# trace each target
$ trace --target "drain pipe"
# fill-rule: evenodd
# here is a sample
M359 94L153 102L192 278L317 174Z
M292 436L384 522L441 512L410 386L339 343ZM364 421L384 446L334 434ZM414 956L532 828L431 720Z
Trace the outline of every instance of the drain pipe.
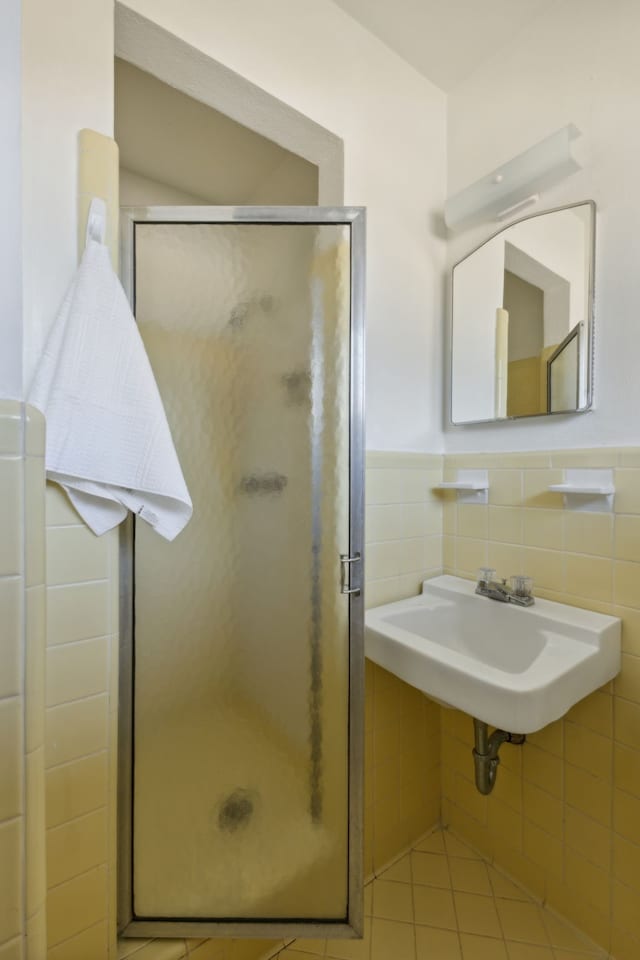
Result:
M473 752L475 771L475 783L479 792L484 795L489 795L492 791L496 781L498 765L500 761L498 754L500 746L506 742L521 746L526 741L526 736L522 734L513 734L497 728L490 736L487 723L474 718L474 736L475 744Z

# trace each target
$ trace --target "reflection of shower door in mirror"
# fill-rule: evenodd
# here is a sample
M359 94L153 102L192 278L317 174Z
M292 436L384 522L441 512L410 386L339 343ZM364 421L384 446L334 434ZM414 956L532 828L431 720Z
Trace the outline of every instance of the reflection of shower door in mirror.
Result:
M363 409L362 402L364 214L360 209L166 207L125 212L123 274L162 397L194 507L192 521L173 543L164 542L142 521L123 534L119 813L119 925L126 936L341 936L362 929L363 606L361 558L363 525Z

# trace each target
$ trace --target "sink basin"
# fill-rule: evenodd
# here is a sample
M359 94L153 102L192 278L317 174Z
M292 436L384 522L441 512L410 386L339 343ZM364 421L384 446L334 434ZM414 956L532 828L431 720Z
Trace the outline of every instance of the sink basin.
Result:
M564 715L577 702L613 678L621 668L621 626L620 619L537 598L533 607L523 608L475 595L475 583L453 576L441 576L424 582L420 596L368 610L365 617L365 656L433 698L512 733L531 734Z

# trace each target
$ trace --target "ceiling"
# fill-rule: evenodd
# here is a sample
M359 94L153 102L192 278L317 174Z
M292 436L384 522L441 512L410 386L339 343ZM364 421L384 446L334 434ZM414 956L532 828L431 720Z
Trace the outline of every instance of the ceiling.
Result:
M441 0L334 0L341 8L430 80L445 91L450 91L472 73L482 62L525 30L528 23L552 5L553 0Z

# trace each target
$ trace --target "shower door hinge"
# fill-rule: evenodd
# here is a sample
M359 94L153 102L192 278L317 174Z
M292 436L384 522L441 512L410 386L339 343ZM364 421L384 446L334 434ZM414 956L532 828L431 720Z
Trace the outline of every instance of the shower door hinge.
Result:
M341 594L359 596L361 592L361 587L351 587L351 564L358 563L361 561L361 555L359 552L351 556L344 554L340 554L341 574Z

